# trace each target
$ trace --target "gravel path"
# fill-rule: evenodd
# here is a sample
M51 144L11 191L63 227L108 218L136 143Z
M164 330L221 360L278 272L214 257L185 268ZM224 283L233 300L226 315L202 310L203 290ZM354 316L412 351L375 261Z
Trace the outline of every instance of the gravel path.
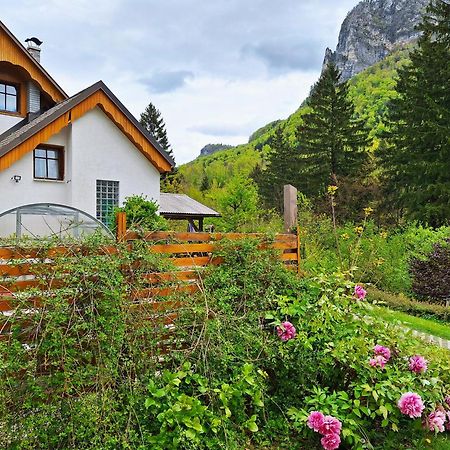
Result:
M413 335L422 339L426 341L434 344L446 349L450 350L450 341L447 340L442 338L427 334L427 333L422 332L414 330L411 330Z

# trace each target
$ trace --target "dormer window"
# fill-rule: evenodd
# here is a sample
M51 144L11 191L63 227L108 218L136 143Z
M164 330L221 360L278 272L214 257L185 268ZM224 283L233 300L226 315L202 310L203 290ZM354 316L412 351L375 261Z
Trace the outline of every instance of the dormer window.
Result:
M0 111L12 112L13 113L18 112L18 89L16 85L6 83L0 81Z

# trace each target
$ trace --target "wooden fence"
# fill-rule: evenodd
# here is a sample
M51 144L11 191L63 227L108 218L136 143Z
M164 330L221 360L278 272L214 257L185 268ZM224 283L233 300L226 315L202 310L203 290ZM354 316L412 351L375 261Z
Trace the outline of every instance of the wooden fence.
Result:
M298 234L278 234L271 239L261 234L223 233L199 233L151 232L141 235L134 232L123 232L119 237L123 244L130 248L138 242L147 244L149 253L165 255L167 259L176 269L169 272L151 272L142 274L146 284L130 293L130 301L135 302L149 302L155 311L167 310L170 302L165 302L164 298L176 292L194 293L200 289L202 269L211 264L221 264L221 259L214 255L222 240L238 240L246 238L255 238L261 241L260 247L273 249L278 252L281 259L292 269L299 270L300 254L300 242ZM24 304L31 310L42 307L46 296L51 295L51 292L64 286L64 280L57 277L41 276L42 272L50 273L56 257L77 257L93 253L82 246L60 246L51 248L22 249L18 247L0 247L0 314L4 315L4 320L0 321L0 339L6 339L9 333L8 316L14 310L15 296L33 288L33 293ZM96 253L104 256L115 254L121 251L119 245L102 246Z

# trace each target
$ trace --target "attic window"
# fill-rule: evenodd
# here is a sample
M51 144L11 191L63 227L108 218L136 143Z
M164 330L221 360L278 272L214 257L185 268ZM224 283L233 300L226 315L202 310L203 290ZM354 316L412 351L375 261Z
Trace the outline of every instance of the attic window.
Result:
M0 110L8 112L18 112L18 89L15 85L4 83L6 82L0 82Z
M49 146L40 146L34 150L34 179L60 180L64 180L64 151L63 147Z

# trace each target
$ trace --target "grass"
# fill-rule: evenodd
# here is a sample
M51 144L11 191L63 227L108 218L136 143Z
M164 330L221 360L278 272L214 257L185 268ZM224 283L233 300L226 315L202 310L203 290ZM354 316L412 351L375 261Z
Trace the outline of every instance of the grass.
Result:
M434 450L450 450L450 439L446 436L438 436L432 440L432 443L431 448Z
M381 317L385 320L393 323L400 322L409 328L417 331L422 332L448 340L450 340L450 326L446 325L430 320L414 316L398 311L391 310L383 307L374 307L374 315Z

